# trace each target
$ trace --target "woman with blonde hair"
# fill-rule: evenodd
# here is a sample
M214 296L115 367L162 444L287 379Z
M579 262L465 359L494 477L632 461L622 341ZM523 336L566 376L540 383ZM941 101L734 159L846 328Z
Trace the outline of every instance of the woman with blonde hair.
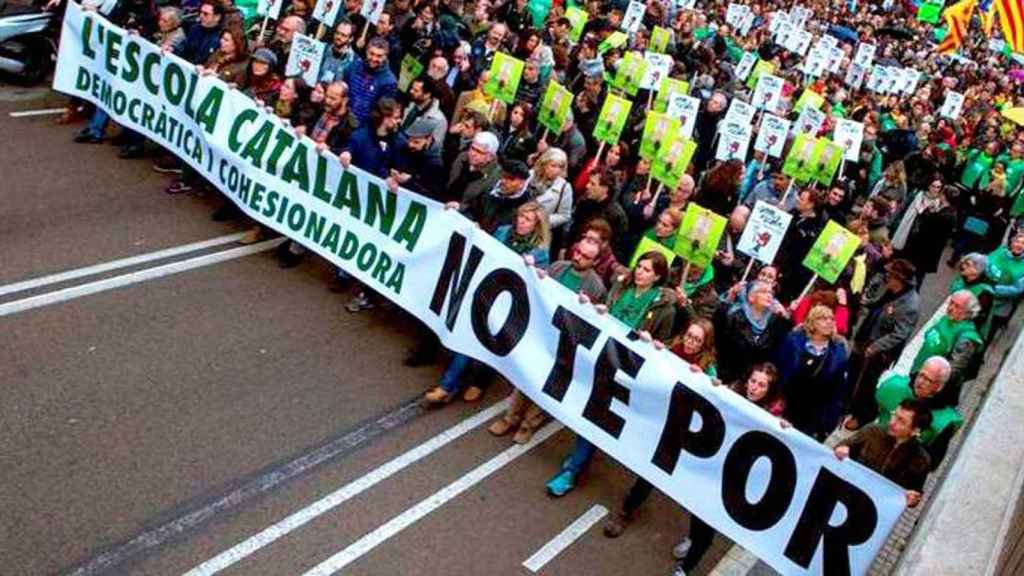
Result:
M572 212L573 189L565 177L567 168L568 158L566 153L561 148L549 147L537 157L531 173L529 191L531 198L543 208L548 217L551 230L557 230L570 221Z
M786 404L785 415L795 428L819 440L824 440L837 426L841 412L841 402L846 393L848 354L846 340L838 335L834 312L825 305L816 305L808 312L803 324L792 330L782 343L776 361L783 385L783 395Z
M494 238L523 258L527 265L545 268L549 260L550 233L546 213L537 201L529 201L518 207L514 224L499 226L493 234ZM475 402L481 398L487 386L493 378L493 369L463 354L455 353L439 384L426 393L423 402L427 407L433 408L449 403L465 388L463 399L468 402ZM472 382L468 387L464 386L468 380Z

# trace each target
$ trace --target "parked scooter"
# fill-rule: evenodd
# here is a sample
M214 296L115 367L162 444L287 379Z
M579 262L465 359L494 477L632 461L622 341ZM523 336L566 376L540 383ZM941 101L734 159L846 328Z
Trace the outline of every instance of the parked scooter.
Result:
M44 80L53 67L57 51L57 36L59 15L36 4L25 6L12 6L5 0L0 0L0 70L12 75L21 82L27 84L34 84Z

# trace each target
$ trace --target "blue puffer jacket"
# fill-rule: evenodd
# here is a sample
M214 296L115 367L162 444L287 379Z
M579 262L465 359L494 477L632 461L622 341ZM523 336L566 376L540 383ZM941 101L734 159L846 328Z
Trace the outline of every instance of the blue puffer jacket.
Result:
M349 108L362 125L370 125L370 112L375 104L380 98L387 97L394 98L397 93L397 79L390 69L385 65L376 70L370 70L363 58L358 58L346 67L343 78L349 88Z
M404 141L400 140L398 135L390 135L384 138L379 137L370 126L362 126L353 133L344 147L344 150L350 153L353 164L364 170L381 178L388 177L390 168L395 165L396 154L404 145Z

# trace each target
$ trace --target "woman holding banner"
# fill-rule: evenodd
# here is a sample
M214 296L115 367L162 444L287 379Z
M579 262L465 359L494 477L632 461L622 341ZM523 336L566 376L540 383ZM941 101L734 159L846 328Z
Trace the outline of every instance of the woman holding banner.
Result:
M669 267L665 256L655 250L642 254L630 274L619 278L607 296L605 304L597 304L595 308L599 314L608 313L638 333L641 339L650 342L656 342L659 347L670 336L675 314L675 296L671 289L662 286L669 276ZM575 487L577 476L589 465L597 447L581 436L577 436L573 452L565 461L561 470L545 485L549 494L556 497L563 496ZM586 297L581 296L581 301L590 302Z
M494 238L523 257L529 266L546 267L549 261L550 232L546 213L537 201L530 201L518 207L514 225L499 226L494 233ZM427 392L424 398L424 404L431 408L438 407L451 402L464 387L464 375L468 371L474 383L467 388L463 397L468 402L477 401L482 396L487 385L493 377L493 371L486 365L462 354L454 353L451 362L442 377L439 385Z
M784 340L777 356L777 365L781 373L786 403L786 417L797 429L820 441L825 439L835 428L841 414L841 404L846 391L846 375L848 360L848 352L845 339L838 334L834 312L825 305L817 305L809 311L802 325L794 329Z
M716 328L719 335L718 352L720 357L729 358L730 362L722 365L720 369L720 377L724 383L732 383L738 381L753 364L769 360L772 354L791 326L785 310L775 298L771 286L761 281L756 281L746 286L746 294L740 294L734 303L724 303L720 310L720 319Z

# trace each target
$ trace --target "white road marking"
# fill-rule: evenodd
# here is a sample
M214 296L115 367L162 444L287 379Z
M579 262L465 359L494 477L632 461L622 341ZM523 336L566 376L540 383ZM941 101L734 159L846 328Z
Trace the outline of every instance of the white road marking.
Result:
M326 576L336 573L357 560L390 538L474 486L544 441L564 427L561 423L551 422L537 432L528 444L512 446L439 491L429 496L417 504L361 538L307 572L302 576Z
M53 108L49 109L44 109L10 112L8 116L15 118L58 114L64 112L65 108Z
M535 553L523 563L524 567L535 573L584 534L609 513L604 506L596 505L591 508Z
M0 317L97 293L210 265L247 256L272 249L286 240L282 237L243 247L235 248L125 274L89 283L83 284L6 303L0 305Z
M252 554L358 495L454 441L474 429L500 415L507 407L507 401L502 401L468 418L324 497L219 554L187 572L185 576L211 576L237 563Z
M14 283L4 286L0 286L0 296L41 287L57 283L106 272L175 256L189 253L238 241L244 236L246 232L241 232L153 252L111 261Z

